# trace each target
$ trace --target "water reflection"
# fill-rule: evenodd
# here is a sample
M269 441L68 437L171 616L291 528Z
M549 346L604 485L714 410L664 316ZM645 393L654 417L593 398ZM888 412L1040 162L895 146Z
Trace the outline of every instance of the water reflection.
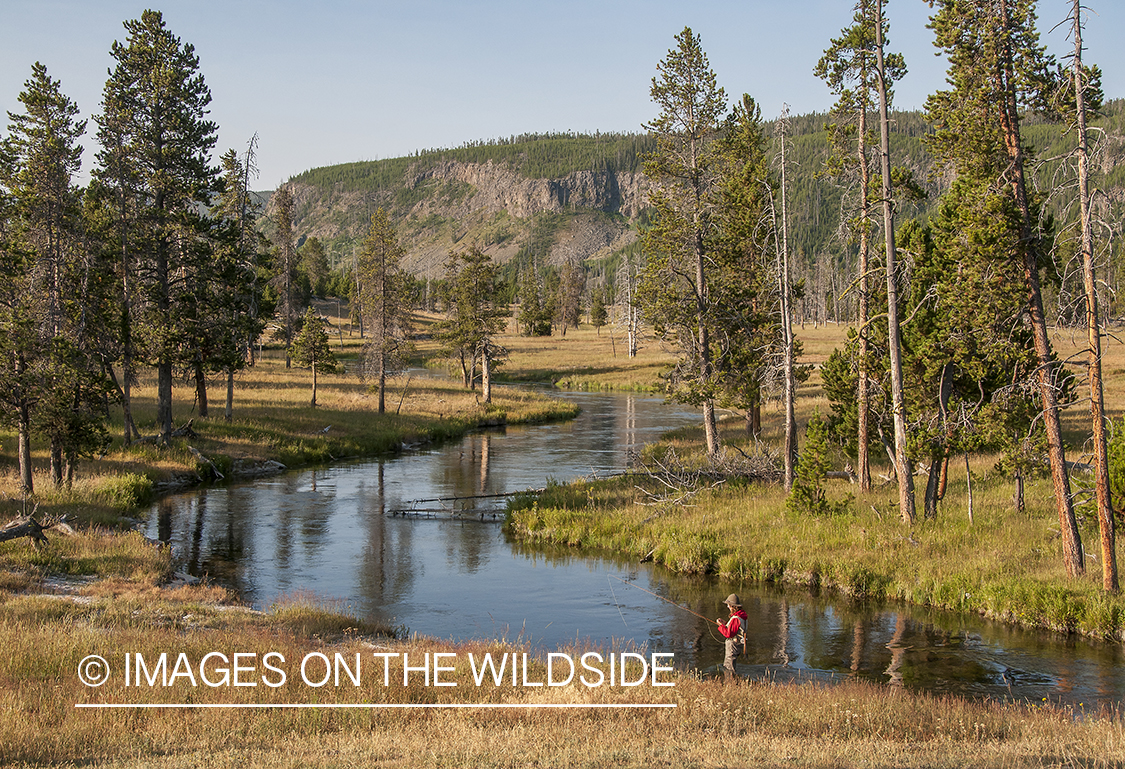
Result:
M674 654L677 665L708 670L722 664L723 643L713 624L617 580L630 581L706 618L723 614L722 600L733 588L741 594L752 636L737 671L750 676L863 679L913 689L1039 701L1044 697L1092 705L1117 703L1125 693L1121 645L1097 644L913 609L865 606L686 577L610 555L596 557L563 548L538 548L510 541L495 523L441 516L430 518L392 514L404 510L497 510L504 502L485 496L590 474L605 475L625 470L638 448L668 429L697 420L692 411L666 408L656 399L632 395L572 394L583 406L582 416L574 422L469 435L462 441L389 459L299 472L250 484L212 488L159 501L150 512L148 534L172 543L179 567L232 587L259 607L297 589L346 601L365 616L442 638L520 637L541 648L577 643L634 643Z

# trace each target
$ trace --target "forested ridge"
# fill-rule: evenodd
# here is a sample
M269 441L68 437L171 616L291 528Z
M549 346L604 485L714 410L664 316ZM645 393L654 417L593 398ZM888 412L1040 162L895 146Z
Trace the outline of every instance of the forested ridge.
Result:
M457 148L421 150L410 156L335 165L308 170L291 178L290 183L302 189L294 222L299 238L313 233L330 247L337 265L362 237L365 213L341 217L341 198L366 211L383 206L406 232L424 233L412 247L417 250L439 237L440 226L474 218L473 198L476 191L470 184L435 181L432 174L441 165L489 164L509 170L521 180L547 180L565 188L568 177L586 172L614 179L641 176L643 157L654 149L648 133L545 133L469 142ZM789 211L792 228L790 236L799 271L809 273L811 281L827 279L816 271L847 271L855 250L841 231L841 208L847 189L824 172L829 152L827 125L831 118L826 112L789 117ZM900 219L927 219L949 180L929 177L934 162L922 139L932 131L920 110L892 112L891 147L896 163L909 169L928 195L925 200L903 204ZM1103 192L1104 219L1111 222L1125 201L1125 99L1108 100L1091 124L1098 132L1098 188ZM1031 117L1024 131L1025 139L1041 163L1036 166L1036 179L1043 189L1052 188L1072 143L1062 125ZM467 236L487 250L502 244L528 246L544 228L535 226L547 209L522 217L506 211L500 238L484 225L475 231L470 223L449 246ZM1073 189L1063 189L1052 197L1048 209L1065 221L1073 199ZM580 205L559 205L550 211L571 218L589 210ZM619 198L599 208L599 213L621 215ZM643 219L643 212L623 217L634 230ZM1114 267L1120 257L1121 247L1116 238L1111 244ZM544 244L538 236L536 251L549 254L555 243ZM771 136L776 132L776 120L765 120L764 131ZM518 248L497 255L504 261L513 257ZM488 218L495 225L495 213Z

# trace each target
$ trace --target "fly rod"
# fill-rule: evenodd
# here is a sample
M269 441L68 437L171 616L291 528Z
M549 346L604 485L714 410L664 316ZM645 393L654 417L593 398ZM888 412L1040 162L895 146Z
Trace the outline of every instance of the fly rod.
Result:
M634 587L674 606L695 616L705 620L711 624L714 620L697 613L671 600L644 588L632 582L627 581L613 575L608 575L625 584Z

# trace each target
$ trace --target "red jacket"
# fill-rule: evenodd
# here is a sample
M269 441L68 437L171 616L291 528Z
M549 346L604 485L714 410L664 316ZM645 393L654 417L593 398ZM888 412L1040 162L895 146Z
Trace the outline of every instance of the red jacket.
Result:
M721 624L719 626L720 631L725 638L732 638L737 636L741 628L741 623L747 619L746 613L741 609L736 609L728 621L725 625Z

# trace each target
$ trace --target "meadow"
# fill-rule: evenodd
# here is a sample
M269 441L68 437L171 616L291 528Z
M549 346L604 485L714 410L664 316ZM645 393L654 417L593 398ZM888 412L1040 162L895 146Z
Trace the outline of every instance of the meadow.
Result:
M172 583L170 554L127 529L130 514L164 488L203 480L208 472L180 441L165 450L149 444L124 450L118 440L106 455L82 465L74 490L51 490L45 476L36 477L40 513L73 513L79 521L77 537L49 534L50 545L37 549L22 540L0 546L0 765L141 767L250 766L700 766L904 767L1125 766L1125 722L1119 709L1098 711L1040 703L975 702L850 681L830 686L776 681L730 682L677 673L674 686L621 689L506 687L482 690L458 670L455 687L405 686L304 686L292 675L284 686L122 686L119 677L100 689L83 686L76 673L84 657L98 653L118 667L125 653L159 657L278 653L291 662L312 655L527 653L517 642L483 641L458 645L364 622L348 605L297 592L264 612L249 611L221 586ZM1096 594L1095 563L1080 584L1062 581L1047 485L1031 485L1024 516L1009 513L1011 490L992 468L994 457L974 457L974 521L968 522L964 472L954 475L937 521L906 530L895 516L891 485L862 496L845 481L831 481L831 495L855 497L849 514L822 519L791 519L776 486L736 480L696 493L687 504L649 504L637 478L553 486L541 498L520 500L511 524L522 536L647 555L682 571L713 571L731 581L770 580L989 613L1020 622L1108 636L1120 634L1122 603ZM311 378L270 353L239 380L232 423L223 422L221 402L208 419L195 419L192 445L225 472L274 460L294 465L399 449L502 419L535 421L565 416L548 399L502 386L492 407L448 381L398 377L387 396L389 415L377 416L367 386L348 374L323 376L316 409L308 408ZM593 388L651 389L672 358L650 341L635 362L622 355L621 339L583 327L562 338L504 337L512 357L499 371L507 379ZM648 453L648 462L697 462L700 436L690 429L669 436ZM844 332L833 326L799 330L809 361L823 360ZM199 705L296 704L302 709L162 708L82 709L76 703L157 705L176 701ZM151 432L155 414L151 384L142 380L138 401L139 422ZM823 402L815 374L800 392L802 423ZM0 515L10 517L24 508L8 466ZM724 440L751 453L739 414L723 421ZM544 704L583 705L676 704L676 709L540 708ZM767 442L780 436L780 413L771 405L764 414ZM1067 417L1071 443L1081 445L1081 408L1073 406ZM1108 373L1125 371L1121 345L1110 345ZM473 705L469 708L341 708L352 705ZM1111 413L1119 420L1125 398L1119 387L1110 393ZM346 354L358 351L359 339L337 338ZM543 675L542 661L532 661L532 677Z

